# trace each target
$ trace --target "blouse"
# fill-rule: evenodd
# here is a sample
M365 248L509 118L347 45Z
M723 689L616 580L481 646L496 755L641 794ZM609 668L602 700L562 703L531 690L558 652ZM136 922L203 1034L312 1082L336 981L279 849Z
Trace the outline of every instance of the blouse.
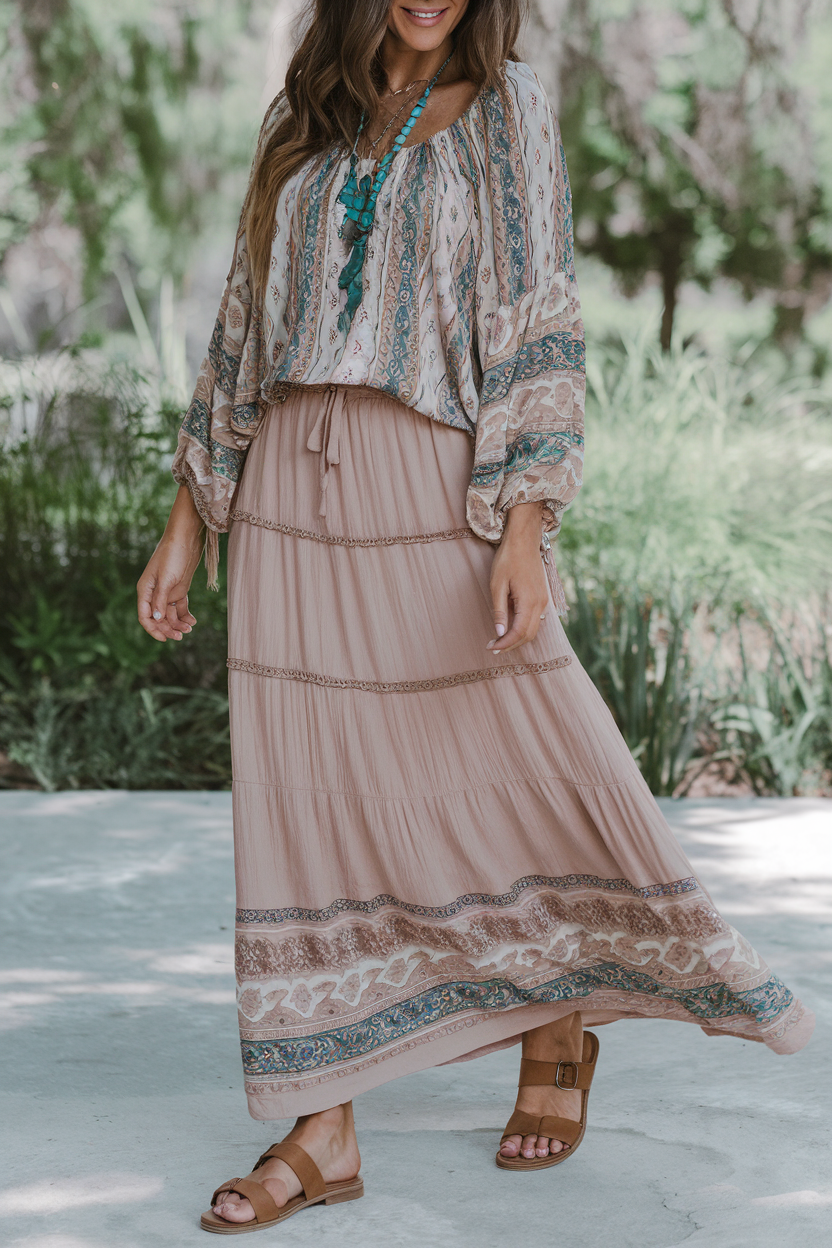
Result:
M423 141L399 149L379 197L365 256L362 299L346 334L337 325L348 294L337 285L351 246L338 235L346 212L336 199L349 170L349 149L341 139L307 160L282 188L277 205L268 289L253 308L244 224L242 220L212 338L180 431L173 466L174 479L188 486L214 546L208 578L215 582L216 532L227 531L245 456L268 407L299 385L332 382L377 387L432 419L465 430L474 440L473 466L466 501L467 523L480 538L499 541L508 507L527 501L543 502L544 531L554 536L581 483L585 379L583 327L574 270L570 189L558 123L540 80L527 63L506 61L498 84L481 90L459 119ZM289 106L282 91L267 111L262 137ZM373 166L370 156L359 162L358 177Z

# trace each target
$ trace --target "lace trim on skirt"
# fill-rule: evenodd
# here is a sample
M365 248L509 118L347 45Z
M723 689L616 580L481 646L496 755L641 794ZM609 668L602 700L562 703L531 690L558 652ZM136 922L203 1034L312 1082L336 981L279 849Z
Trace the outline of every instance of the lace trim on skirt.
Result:
M544 662L509 664L498 667L458 673L431 679L385 682L342 678L280 667L272 667L241 659L229 658L226 665L231 669L261 676L299 681L323 686L382 693L401 693L429 691L503 677L545 673L569 665L572 656L565 655Z
M360 547L389 546L399 544L418 544L462 538L472 538L476 536L469 527L409 535L386 536L377 538L357 538L334 535L311 531L287 524L270 520L240 509L233 509L229 519L243 522L291 536L318 541L327 544Z

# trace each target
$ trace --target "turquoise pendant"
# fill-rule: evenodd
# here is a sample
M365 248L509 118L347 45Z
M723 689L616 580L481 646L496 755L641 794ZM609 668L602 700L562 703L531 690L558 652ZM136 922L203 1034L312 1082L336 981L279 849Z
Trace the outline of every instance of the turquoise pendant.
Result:
M368 214L364 207L370 195L372 183L369 174L363 177L357 188L361 193L360 203L355 190L355 169L351 169L340 199L347 207L347 215L339 235L352 245L349 259L339 275L338 288L347 290L347 304L338 316L338 329L344 334L348 333L355 312L363 296L363 268L366 251L367 236L372 223L372 213Z
M451 53L429 83L425 91L415 105L387 155L383 157L373 178L367 173L358 181L356 173L357 161L356 153L358 141L366 121L366 115L362 114L350 160L350 169L336 200L345 207L345 217L338 235L351 246L350 255L339 276L338 287L347 290L347 301L338 318L338 330L345 334L349 331L354 315L363 295L363 270L367 240L374 221L377 198L390 170L393 158L401 148L415 121L421 114L434 83L451 58Z

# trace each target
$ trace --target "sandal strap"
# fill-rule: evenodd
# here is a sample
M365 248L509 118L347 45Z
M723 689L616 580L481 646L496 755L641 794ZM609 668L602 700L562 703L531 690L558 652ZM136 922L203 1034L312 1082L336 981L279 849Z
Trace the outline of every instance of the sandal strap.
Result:
M280 1209L266 1188L259 1182L255 1180L237 1178L226 1184L219 1186L212 1197L211 1204L212 1208L220 1192L234 1192L249 1200L255 1213L255 1222L260 1223L276 1220L280 1217Z
M577 1122L566 1118L551 1116L545 1116L539 1120L537 1135L546 1138L558 1140L571 1147L581 1134L582 1122Z
M235 1178L219 1186L214 1192L209 1203L212 1207L216 1204L220 1193L234 1191L234 1186L239 1180Z
M596 1063L578 1062L562 1060L558 1062L546 1062L523 1058L520 1064L519 1086L553 1086L565 1090L587 1090L591 1085Z
M514 1109L501 1138L501 1142L510 1136L515 1135L527 1136L537 1134L537 1129L540 1119L524 1111Z
M315 1200L327 1193L327 1186L316 1163L302 1147L291 1141L282 1141L273 1145L261 1157L255 1165L256 1170L268 1157L283 1160L295 1174L300 1182L306 1199Z
M600 1046L597 1038L594 1033L586 1031L583 1033L582 1054L582 1062L571 1061L544 1062L521 1058L519 1086L555 1086L564 1090L578 1090L587 1091L591 1086Z
M501 1138L501 1143L510 1136L515 1135L527 1136L532 1135L558 1140L570 1146L575 1143L582 1129L582 1122L576 1122L572 1120L554 1116L537 1117L524 1111L515 1110L512 1115Z

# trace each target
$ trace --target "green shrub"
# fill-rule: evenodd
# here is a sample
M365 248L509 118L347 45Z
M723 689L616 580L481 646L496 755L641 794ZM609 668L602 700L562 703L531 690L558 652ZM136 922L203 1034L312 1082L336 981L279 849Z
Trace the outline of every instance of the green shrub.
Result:
M806 640L805 629L796 624L787 633L775 619L763 617L759 622L764 625L770 642L764 669L754 663L748 651L742 621L738 625L740 668L736 699L715 710L711 721L719 733L721 757L729 759L759 794L774 792L788 796L828 790L832 787L832 666L826 629Z
M652 792L659 794L675 793L697 748L703 705L702 691L690 649L691 603L683 598L662 610L655 601L624 586L609 586L607 592L587 591L579 581L573 588L573 603L566 630L576 653L606 701Z
M192 638L182 643L155 643L137 625L135 584L163 528L176 487L168 470L178 414L158 410L152 385L133 369L82 353L62 356L59 376L47 385L31 374L5 399L6 425L0 475L0 557L4 571L0 617L0 745L10 760L25 768L42 787L217 787L230 782L230 762L227 725L225 595L208 593L197 574L190 603L200 625Z

